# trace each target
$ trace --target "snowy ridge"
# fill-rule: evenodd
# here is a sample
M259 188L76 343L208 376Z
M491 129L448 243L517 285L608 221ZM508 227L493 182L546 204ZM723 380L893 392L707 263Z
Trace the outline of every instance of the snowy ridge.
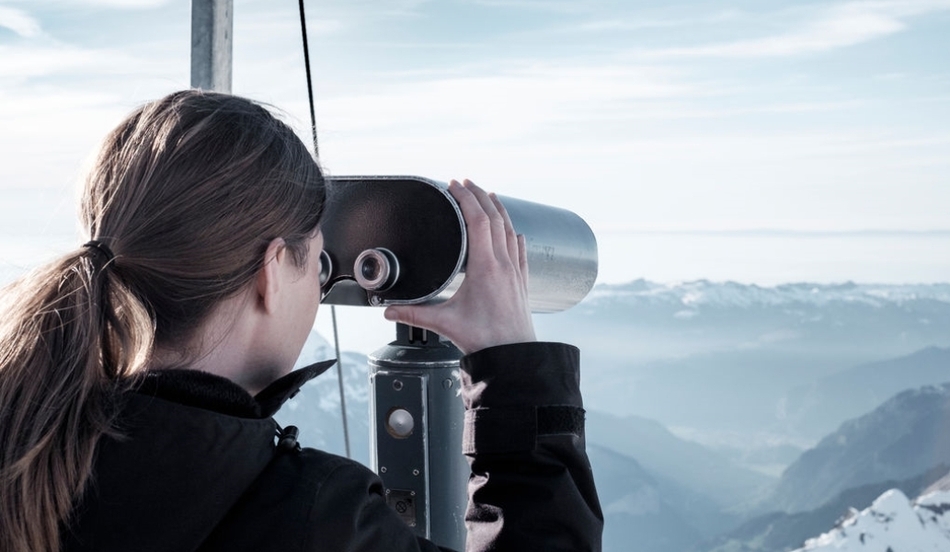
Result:
M347 401L356 404L365 404L368 399L368 366L366 356L358 353L341 351L344 380L344 392ZM330 413L338 413L340 409L340 401L338 385L337 369L335 365L324 374L306 385L319 391L315 394L319 399L319 410ZM331 344L316 331L311 331L294 368L298 368L335 357L335 352ZM299 408L299 402L290 401L287 406L291 411Z
M855 551L934 552L950 550L950 496L950 492L940 491L927 494L912 502L899 490L892 489L879 496L871 506L859 512L854 509L832 530L808 541L795 552L818 551L850 552Z
M843 283L835 284L792 283L769 287L742 284L734 282L713 282L706 280L663 284L640 279L627 284L617 285L598 285L585 300L593 305L608 302L619 302L629 304L680 304L686 306L709 306L746 308L756 306L769 307L791 305L825 306L832 303L862 304L874 307L904 304L919 301L933 301L950 304L950 284L911 284L903 285Z
M305 384L298 395L284 405L274 418L282 425L296 425L300 430L300 442L306 446L320 448L328 452L341 455L346 453L340 402L338 368L334 365L325 373ZM369 393L367 357L355 352L343 352L341 362L348 424L351 438L352 458L365 464L369 461L368 438L368 405ZM296 364L297 368L336 357L333 348L318 332L311 331Z
M298 368L324 360L335 358L335 353L333 348L328 341L315 331L311 331L308 336L306 341L303 346L300 354L294 368Z

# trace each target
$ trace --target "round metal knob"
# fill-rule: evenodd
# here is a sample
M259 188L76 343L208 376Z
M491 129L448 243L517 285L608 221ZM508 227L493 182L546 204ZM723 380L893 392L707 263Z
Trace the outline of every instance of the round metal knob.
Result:
M414 419L411 413L402 408L395 408L389 414L386 424L388 433L394 437L400 439L404 439L408 437L412 434L414 427Z

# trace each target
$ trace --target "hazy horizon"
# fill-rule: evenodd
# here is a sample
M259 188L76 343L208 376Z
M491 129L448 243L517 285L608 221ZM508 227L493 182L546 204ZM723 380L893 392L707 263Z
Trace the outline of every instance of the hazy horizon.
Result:
M664 283L704 280L770 287L788 283L838 284L847 282L893 285L950 283L950 235L946 232L826 235L812 233L784 234L643 232L622 234L610 233L598 235L600 262L597 284L622 284L641 279ZM78 235L67 231L47 232L35 235L0 233L0 282L67 251L80 243ZM342 349L371 353L394 337L393 323L384 320L381 309L338 307L338 328ZM314 328L329 340L333 338L330 308L322 306Z

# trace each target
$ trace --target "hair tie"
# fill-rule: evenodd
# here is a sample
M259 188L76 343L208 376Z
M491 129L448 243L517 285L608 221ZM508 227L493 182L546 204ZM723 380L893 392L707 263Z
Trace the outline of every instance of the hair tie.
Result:
M82 245L83 247L92 248L105 255L105 259L107 264L111 262L115 259L115 255L109 247L100 241L96 240L91 240Z

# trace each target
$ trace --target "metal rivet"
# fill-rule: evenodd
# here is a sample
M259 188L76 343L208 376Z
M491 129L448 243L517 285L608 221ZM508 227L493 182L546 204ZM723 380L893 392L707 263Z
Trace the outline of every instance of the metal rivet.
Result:
M418 476L420 473L421 472L417 469L414 469L412 472L414 476Z
M402 390L404 385L402 381L400 380L394 380L392 385L394 390L398 391Z
M382 467L380 467L380 473L385 473L387 472L387 468L384 466Z

